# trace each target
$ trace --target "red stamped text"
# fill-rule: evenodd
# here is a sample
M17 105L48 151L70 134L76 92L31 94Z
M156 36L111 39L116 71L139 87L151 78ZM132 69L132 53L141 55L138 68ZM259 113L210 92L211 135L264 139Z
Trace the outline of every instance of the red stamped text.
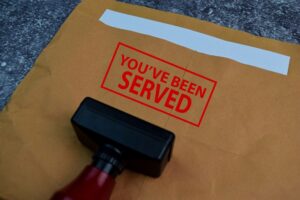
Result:
M104 89L131 100L193 125L200 126L206 110L217 83L216 81L191 71L167 61L123 43L118 43L117 47L114 53L104 78L100 87Z

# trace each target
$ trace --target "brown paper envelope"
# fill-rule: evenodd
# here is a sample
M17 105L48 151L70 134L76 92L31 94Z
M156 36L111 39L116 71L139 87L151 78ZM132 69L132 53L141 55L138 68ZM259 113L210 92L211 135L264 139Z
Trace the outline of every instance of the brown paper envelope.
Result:
M157 125L173 131L176 136L173 158L160 178L155 179L126 170L118 179L112 198L116 200L151 200L155 199L190 200L236 200L268 200L298 200L300 196L300 137L299 133L300 125L300 46L258 37L249 34L226 28L192 18L112 1L85 0L77 7L60 29L52 41L39 57L31 71L17 89L8 105L0 115L0 196L8 200L47 199L57 190L72 180L90 160L91 152L78 141L70 123L70 118L83 98L89 96ZM217 37L229 41L256 47L290 56L289 72L287 76L249 66L230 59L203 54L157 38L111 27L97 21L107 8L112 10L175 25ZM124 68L120 66L122 53L156 66L160 69L187 80L201 85L211 92L213 83L198 76L204 76L217 82L200 126L194 125L185 121L197 122L202 114L206 100L191 95L192 102L200 101L187 113L177 113L174 109L166 109L163 102L157 103L144 100L139 96L118 88ZM154 56L154 57L125 48L116 56L104 85L111 90L101 87L113 55L119 42ZM188 94L177 88L173 88L176 92ZM121 91L121 95L110 90ZM152 78L148 75L143 78Z

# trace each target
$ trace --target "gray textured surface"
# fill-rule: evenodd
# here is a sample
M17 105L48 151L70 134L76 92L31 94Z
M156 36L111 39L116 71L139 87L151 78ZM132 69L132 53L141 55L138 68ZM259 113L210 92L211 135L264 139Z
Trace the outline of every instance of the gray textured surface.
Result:
M69 14L80 0L0 0L0 109L5 105L18 84L30 70L33 63L43 49L48 43Z
M80 0L0 0L0 109L3 107L16 87L30 69L33 63L41 51L48 43L68 15ZM149 7L182 14L213 22L221 25L248 32L257 35L300 44L300 0L266 0L262 1L256 0L249 1L209 0L119 0Z

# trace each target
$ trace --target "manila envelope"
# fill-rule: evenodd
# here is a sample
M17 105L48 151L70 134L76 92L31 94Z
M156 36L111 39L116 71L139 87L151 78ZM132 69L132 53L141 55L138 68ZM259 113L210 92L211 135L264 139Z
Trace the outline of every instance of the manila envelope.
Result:
M220 200L298 200L300 196L300 102L300 46L258 37L188 17L113 1L84 0L72 13L46 48L42 52L30 72L15 92L10 101L0 115L0 196L7 200L42 199L49 199L54 192L67 184L90 162L92 153L78 141L70 122L71 117L84 97L89 96L175 133L176 139L172 158L161 177L156 179L127 170L117 178L117 183L111 199L116 200Z

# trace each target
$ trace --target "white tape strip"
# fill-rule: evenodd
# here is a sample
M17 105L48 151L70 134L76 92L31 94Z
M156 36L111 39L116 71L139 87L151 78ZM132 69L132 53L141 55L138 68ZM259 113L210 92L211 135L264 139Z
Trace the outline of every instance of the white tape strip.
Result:
M253 47L237 43L227 41L208 35L180 27L160 22L139 17L122 13L107 9L98 20L109 26L121 29L135 32L147 35L166 40L170 42L196 51L202 53L210 55L228 58L239 62L245 64L270 71L285 75L287 75L288 71L290 57L285 55L266 50Z

